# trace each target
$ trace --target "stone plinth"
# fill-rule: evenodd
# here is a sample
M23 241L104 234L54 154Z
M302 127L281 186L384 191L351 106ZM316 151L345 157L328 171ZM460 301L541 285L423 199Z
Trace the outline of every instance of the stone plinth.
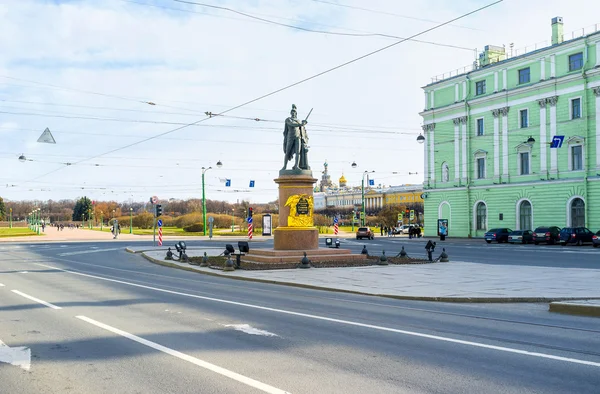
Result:
M293 209L289 206L285 206L288 199L293 196L303 195L310 196L311 200L313 195L313 186L317 180L312 175L312 171L280 171L280 177L274 180L279 186L279 221L278 226L274 231L274 250L291 250L306 251L318 249L318 230L313 223L313 210L311 205L308 217L306 215L297 218L298 220L290 219L290 213ZM298 224L299 221L304 221L304 223ZM291 215L295 218L298 216Z
M350 250L346 249L328 248L318 248L311 250L284 250L262 249L251 249L249 253L242 257L242 261L261 263L279 263L300 262L305 251L309 259L314 262L325 261L362 261L366 259L367 255L357 254L352 254Z

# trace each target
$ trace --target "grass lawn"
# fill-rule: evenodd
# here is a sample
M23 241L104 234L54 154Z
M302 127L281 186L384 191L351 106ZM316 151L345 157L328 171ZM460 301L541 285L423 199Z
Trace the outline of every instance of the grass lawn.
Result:
M20 228L0 228L0 237L9 237L30 236L37 236L37 232L32 231L28 228L18 227Z
M185 232L182 228L170 227L163 227L162 231L164 236L197 236L204 234L201 232ZM133 228L133 235L153 235L154 231L152 228L148 229ZM99 227L92 228L93 231L97 231L110 232L111 226L104 226L101 231ZM121 234L129 234L129 226L121 226ZM85 230L89 230L89 228L84 228ZM156 232L158 235L158 228Z

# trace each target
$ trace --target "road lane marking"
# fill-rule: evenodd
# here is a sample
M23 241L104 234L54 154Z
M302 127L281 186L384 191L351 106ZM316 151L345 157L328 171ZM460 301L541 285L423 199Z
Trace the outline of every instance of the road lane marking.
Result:
M26 298L44 305L56 310L63 309L60 307L52 304L34 297L26 294L17 290L12 290L12 292Z
M5 285L1 283L0 282L0 287L4 287Z
M288 392L258 381L208 362L191 356L140 337L89 318L85 316L79 315L76 318L108 331L157 350L211 371L267 393L280 394L284 394Z
M84 254L95 253L113 251L122 250L122 248L108 248L104 249L95 249L79 251L60 253L57 255L62 257L66 256L70 256Z
M380 331L391 332L411 336L476 347L529 356L591 366L600 367L600 362L595 362L584 360L564 357L543 353L533 352L512 348L490 345L483 343L468 341L428 334L363 323L303 313L251 304L186 293L133 283L109 278L76 272L38 263L35 264L37 265L81 276L93 278L161 292L221 303L246 307L261 310L324 321L352 326L372 329Z
M0 340L0 363L7 363L16 366L18 366L23 369L29 371L31 366L31 350L27 347L10 347Z
M226 327L230 327L237 331L239 331L252 335L262 336L275 337L279 337L279 335L264 330L258 329L247 324L229 324L225 325L225 324L222 326Z

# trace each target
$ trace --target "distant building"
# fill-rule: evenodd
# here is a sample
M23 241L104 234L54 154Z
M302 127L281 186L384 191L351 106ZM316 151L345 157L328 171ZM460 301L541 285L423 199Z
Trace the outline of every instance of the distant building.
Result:
M313 195L313 201L314 205L313 207L314 211L317 211L322 210L326 208L326 193L320 192L314 192Z
M346 188L347 184L347 181L343 174L342 175L339 179L339 187L342 188Z
M325 192L333 188L333 184L331 180L331 178L328 172L328 164L326 161L324 164L324 171L323 169L321 180L319 184L319 191L321 192Z
M378 211L388 205L404 205L423 202L422 195L424 188L420 185L405 185L376 188L365 188L365 210L367 214ZM351 189L334 190L325 194L327 208L355 208L360 209L362 206L362 191L360 187L356 187Z

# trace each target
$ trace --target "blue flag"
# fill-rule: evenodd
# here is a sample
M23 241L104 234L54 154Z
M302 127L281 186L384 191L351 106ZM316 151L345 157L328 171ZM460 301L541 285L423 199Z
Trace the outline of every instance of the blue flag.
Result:
M375 182L374 184L374 179L369 179L369 186L374 186Z
M226 179L225 185L226 187L230 187L231 185L231 179Z
M249 187L252 188L255 186L255 182L254 180L250 180L250 182Z

